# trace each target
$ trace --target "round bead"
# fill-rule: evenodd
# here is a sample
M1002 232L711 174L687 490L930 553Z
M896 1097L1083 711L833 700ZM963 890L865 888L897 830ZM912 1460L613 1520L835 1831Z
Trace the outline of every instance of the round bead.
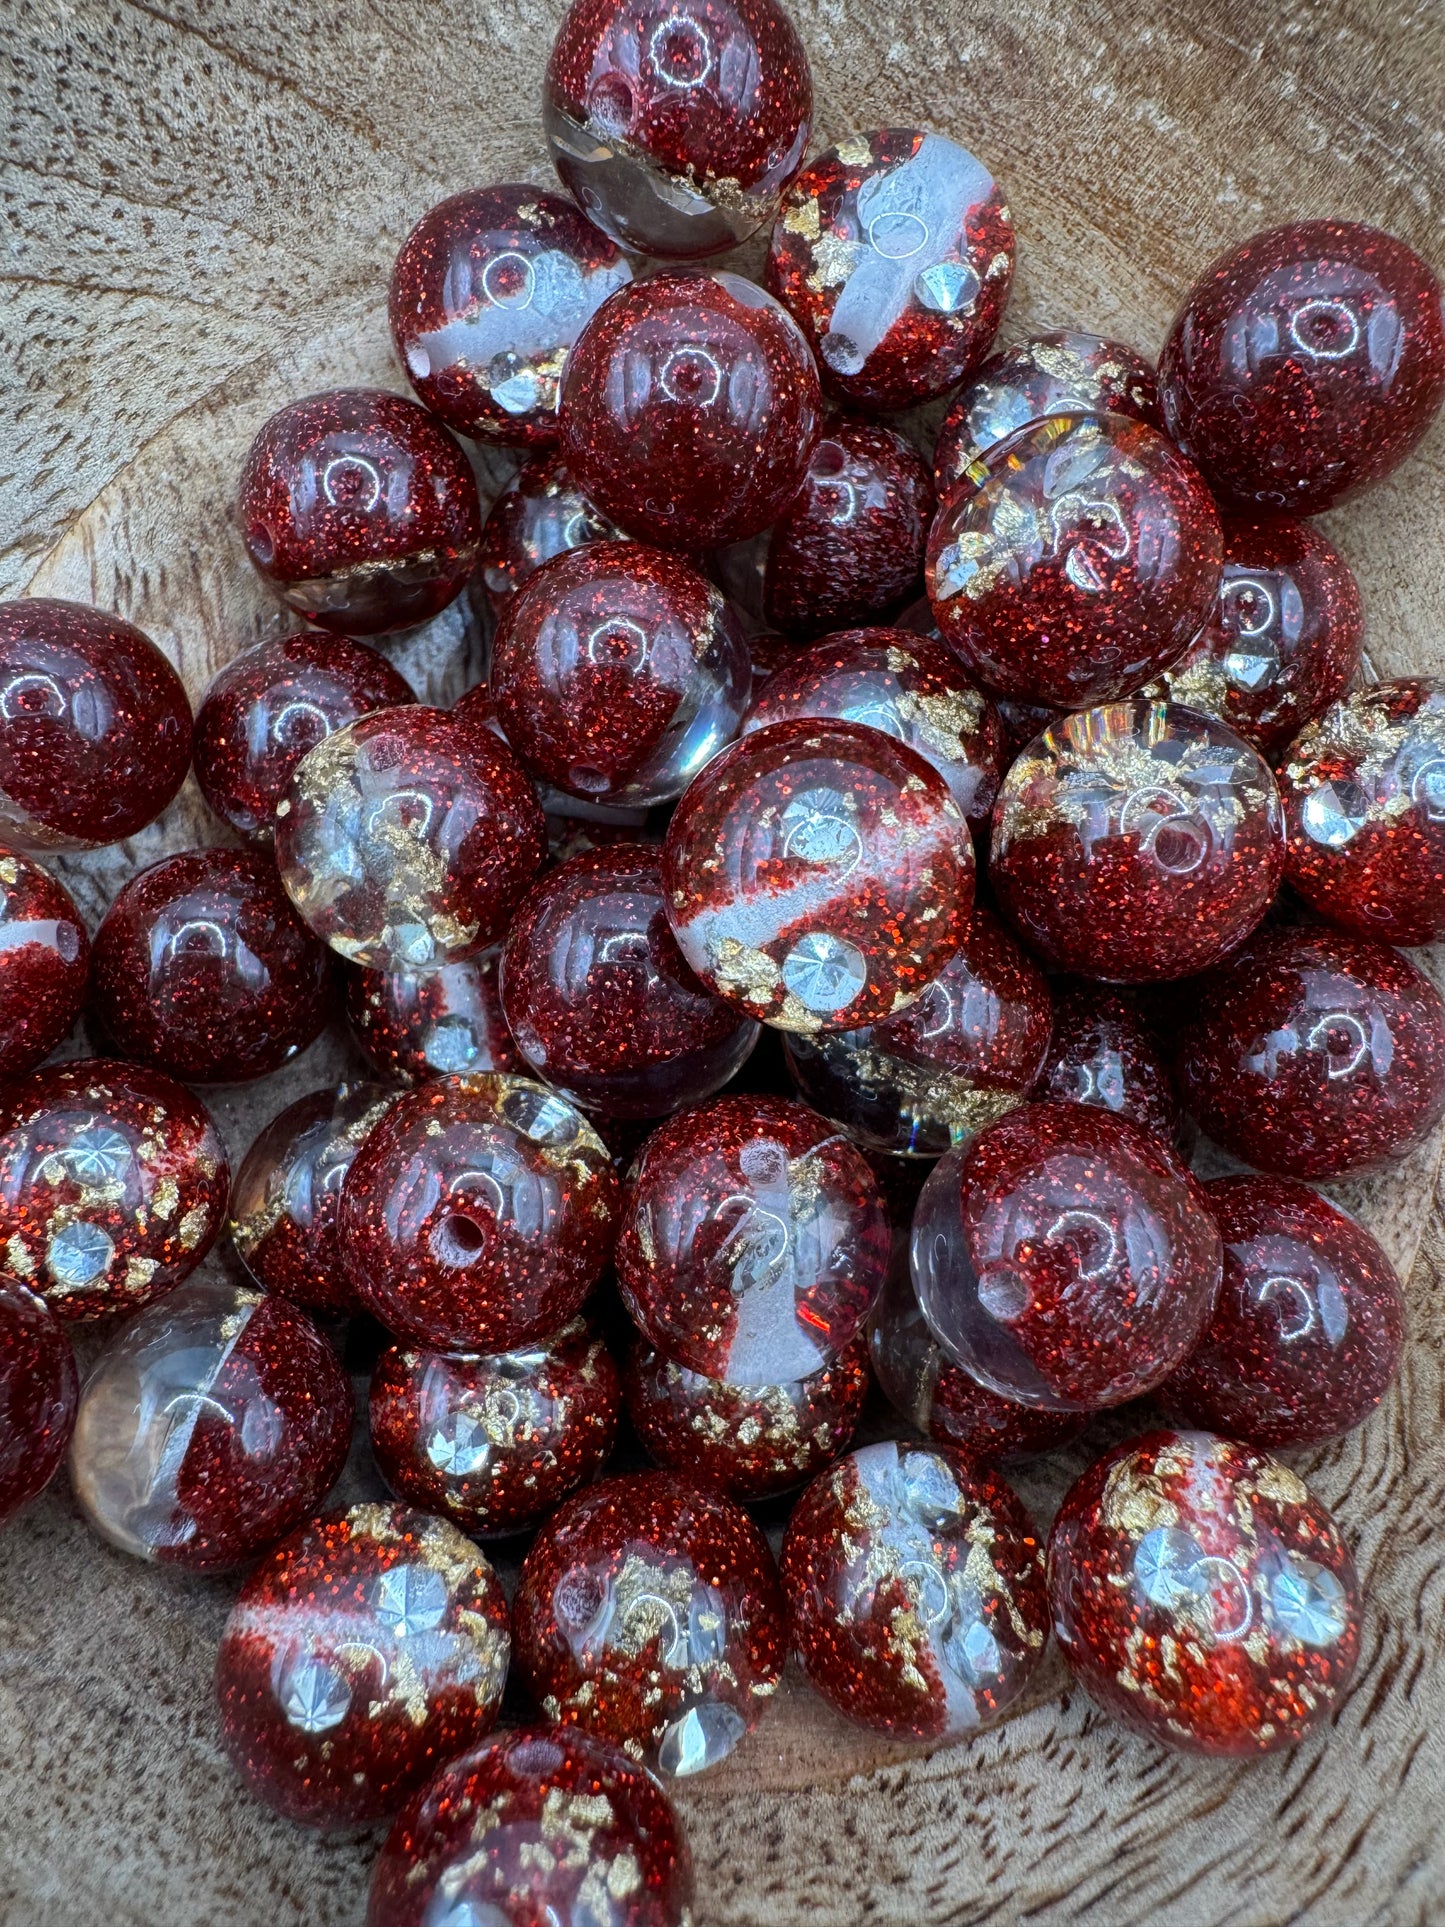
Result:
M0 1078L13 1079L33 1069L69 1034L84 1004L89 974L90 942L84 921L67 889L36 861L0 845Z
M1265 930L1200 984L1178 1034L1175 1073L1184 1105L1221 1147L1263 1171L1304 1179L1331 1179L1401 1157L1421 1143L1445 1113L1445 1004L1431 982L1402 955L1382 944L1321 929Z
M347 1316L363 1308L340 1260L337 1218L342 1184L360 1145L389 1106L391 1096L372 1084L344 1084L305 1095L280 1113L256 1137L241 1164L231 1193L229 1232L234 1249L252 1278L263 1288L324 1316Z
M91 988L93 1014L120 1054L193 1083L239 1083L270 1074L316 1038L332 1012L333 980L331 956L295 914L268 857L258 852L214 848L186 852L164 859L130 878L111 905L95 936Z
M617 1179L607 1149L579 1112L558 1095L519 1077L487 1074L428 1082L400 1096L367 1137L345 1176L339 1214L342 1260L364 1304L402 1342L431 1349L493 1352L511 1349L555 1331L577 1311L611 1256L619 1207Z
M1405 1306L1396 1272L1374 1236L1317 1192L1292 1180L1253 1175L1218 1179L1204 1188L1224 1241L1224 1280L1212 1319L1196 1350L1158 1391L1160 1404L1181 1421L1273 1449L1313 1444L1358 1426L1375 1409L1395 1376L1404 1340Z
M621 1400L617 1369L603 1341L584 1320L579 1319L530 1347L493 1355L436 1354L391 1346L380 1355L371 1380L369 1413L372 1449L379 1471L396 1494L426 1511L447 1516L472 1538L504 1535L535 1527L570 1493L599 1474L614 1445Z
M1283 518L1224 518L1223 570L1217 600L1206 624L1162 680L1169 699L1219 718L1272 758L1305 723L1341 695L1359 668L1364 630L1363 608L1354 575L1336 548L1312 525Z
M511 1036L502 1012L499 979L500 945L462 961L423 971L348 971L345 986L345 1008L353 1036L372 1065L385 1077L407 1085L433 1077L496 1071L525 1073L526 1065Z
M44 1490L64 1458L74 1426L78 1396L78 1375L69 1340L45 1302L12 1279L0 1279L0 1528Z
M1001 907L1032 947L1054 968L1117 982L1138 983L1191 976L1216 964L1251 932L1268 911L1283 873L1285 846L1280 799L1268 764L1228 727L1179 706L1139 700L1100 707L1067 718L1034 740L1009 768L995 806L989 875Z
M269 419L253 441L242 469L237 511L247 553L259 573L287 606L328 631L372 636L425 622L448 605L462 590L477 560L482 518L473 473L459 442L424 409L405 397L372 388L332 390L291 403Z
M766 271L767 285L801 322L831 390L846 402L869 409L892 410L943 395L982 359L996 332L1010 292L1014 257L1014 228L1000 189L985 167L963 147L936 133L890 128L852 136L828 149L799 174L785 193L772 236Z
M530 579L504 610L494 641L489 684L498 725L530 773L575 796L612 805L648 806L675 798L707 760L735 736L750 697L751 667L744 632L720 592L680 558L636 543L592 543L556 558Z
M523 460L516 476L494 502L484 523L476 581L480 583L494 618L499 619L509 602L539 568L553 557L592 542L622 539L620 531L587 500L556 453L550 452Z
M710 1096L729 1080L752 1051L758 1027L732 1005L706 991L683 960L666 920L659 850L624 843L582 853L543 877L524 900L513 920L503 952L502 1001L508 1026L530 1068L582 1108L615 1118L651 1118Z
M686 1777L718 1764L756 1723L781 1677L787 1646L783 1601L768 1544L742 1508L722 1494L697 1488L667 1472L650 1472L605 1480L575 1495L542 1527L524 1563L513 1605L516 1666L550 1721L599 1734L666 1777Z
M216 1662L215 1687L223 1745L251 1794L292 1821L322 1829L367 1826L390 1815L451 1757L482 1739L494 1725L506 1678L510 1647L505 1596L490 1563L454 1526L399 1504L363 1504L314 1519L279 1546L248 1576L227 1622Z
M871 1150L928 1158L969 1142L976 1133L1025 1099L1040 1071L1051 1034L1052 1005L1048 984L1039 969L985 909L977 907L960 948L915 1001L897 1015L867 1029L786 1040L788 1064L804 1098Z
M207 1110L187 1089L157 1071L109 1059L78 1059L31 1074L0 1093L0 1243L6 1270L42 1296L63 1320L88 1321L136 1311L177 1286L205 1258L224 1222L230 1180L224 1149Z
M608 1927L690 1927L694 1892L692 1863L680 1823L654 1777L608 1744L578 1731L533 1729L506 1733L491 1744L449 1763L399 1817L374 1867L367 1927L430 1927L447 1916L492 1927L537 1927L546 1922L606 1922Z
M1071 1102L1098 1107L1130 1120L1168 1144L1177 1140L1181 1122L1179 1103L1165 1055L1134 1001L1116 991L1086 984L1055 990L1053 1036L1033 1094L1040 1101Z
M1156 1387L1188 1355L1208 1323L1220 1278L1221 1238L1196 1182L1166 1147L1126 1120L1077 1104L1035 1104L1016 1110L979 1136L967 1153L949 1152L938 1164L919 1197L912 1229L912 1278L924 1316L946 1351L985 1386L1006 1398L1047 1410L1087 1412L1121 1404Z
M1440 284L1427 264L1403 242L1360 223L1318 219L1264 230L1217 259L1191 289L1165 343L1158 368L1168 432L1203 469L1217 492L1243 504L1307 515L1319 513L1389 474L1420 440L1445 395L1445 327Z
M561 446L568 469L588 498L626 533L665 547L696 550L726 546L768 527L797 495L822 421L818 377L807 343L788 313L754 284L730 273L666 272L619 291L598 311L569 356L562 378Z
M376 713L335 732L300 760L276 811L275 856L287 893L313 930L349 961L374 969L427 968L459 961L487 947L504 929L512 907L543 858L545 823L531 785L499 736L477 722L418 704Z
M639 1335L630 1348L623 1376L629 1418L646 1452L659 1465L748 1502L769 1498L795 1487L815 1474L849 1444L861 1416L869 1385L866 1338L859 1336L832 1362L806 1377L771 1385L737 1386L693 1371L664 1356Z
M924 579L942 637L985 688L1000 696L1073 710L1127 696L1176 661L1211 613L1219 587L1223 540L1219 516L1201 476L1157 431L1122 414L1055 416L1020 432L985 456L969 480L944 501L930 532Z
M1300 895L1331 922L1356 935L1404 945L1430 944L1445 936L1445 680L1418 678L1376 684L1345 697L1302 731L1281 759L1279 778L1288 835L1287 878Z
M273 1544L316 1509L340 1474L350 1445L354 1412L352 1387L330 1346L302 1312L279 1298L218 1284L195 1283L152 1306L118 1333L90 1373L81 1398L70 1454L71 1485L90 1525L112 1544L137 1557L207 1572L242 1565Z
M997 1474L944 1447L887 1441L857 1450L818 1477L800 1499L786 1530L781 1567L793 1644L813 1688L851 1720L897 1739L940 1741L960 1737L1002 1714L1025 1690L1043 1655L1049 1624L1042 1546L1016 1496Z
M793 656L772 673L744 723L744 734L796 717L825 718L866 725L905 743L943 776L957 804L975 831L985 832L1008 760L1002 726L993 706L966 677L955 658L940 644L895 628L875 627L840 632Z
M1329 1718L1350 1680L1358 1657L1362 1603L1353 1563L1332 1517L1289 1468L1260 1451L1201 1432L1155 1432L1113 1448L1079 1479L1065 1498L1048 1541L1049 1591L1054 1627L1066 1659L1092 1699L1123 1724L1157 1742L1191 1752L1244 1757L1288 1747Z
M649 1138L631 1174L616 1257L619 1287L632 1317L658 1351L695 1371L738 1385L763 1386L810 1375L839 1356L864 1324L886 1274L890 1241L883 1203L871 1171L861 1153L820 1116L802 1104L771 1096L725 1097L669 1120Z
M744 240L772 217L780 190L797 169L808 143L812 110L811 76L805 49L790 18L774 0L575 0L555 39L546 74L542 118L556 172L594 224L623 246L646 255L686 259L717 253Z
M934 457L934 480L941 500L994 448L1024 427L1055 415L1122 414L1160 429L1159 399L1153 369L1145 358L1121 342L1073 330L1061 330L1026 339L991 356L953 400L939 430Z
M105 612L59 600L28 598L0 604L0 838L25 850L94 849L122 841L151 823L175 797L185 777L191 752L192 717L184 686L166 658L139 629Z
M966 822L943 777L914 750L870 727L799 717L751 734L716 757L688 788L671 818L662 856L669 919L683 956L702 981L759 1020L792 1032L857 1028L878 1022L914 1000L954 953L973 901L974 857Z
M232 659L212 681L196 715L194 757L197 779L211 809L244 836L269 845L275 808L296 765L309 750L339 728L370 712L416 701L411 685L380 653L348 637L310 630L262 642Z
M389 317L395 349L420 400L453 431L479 440L540 447L555 440L558 379L567 352L602 300L631 279L631 269L614 245L566 197L528 185L507 184L458 193L431 209L410 233L397 258L390 282Z

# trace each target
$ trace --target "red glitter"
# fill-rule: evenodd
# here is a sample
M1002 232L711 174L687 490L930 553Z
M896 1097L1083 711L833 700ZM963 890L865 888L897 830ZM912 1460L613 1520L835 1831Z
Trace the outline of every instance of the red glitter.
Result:
M69 892L37 862L0 844L0 1078L16 1078L34 1068L69 1034L84 1002L89 974L90 944L85 924Z
M586 499L557 454L549 453L526 459L513 479L492 505L484 525L476 580L480 583L494 617L499 619L512 597L547 560L590 542L621 539L621 532Z
M348 971L345 986L345 1009L355 1040L375 1068L390 1080L409 1084L437 1076L489 1071L524 1072L527 1067L509 1032L501 1008L499 976L500 945L467 959L426 971Z
M69 1339L45 1303L13 1279L0 1279L0 1527L6 1524L45 1489L64 1458L75 1422L79 1380Z
M1180 1108L1164 1052L1134 1002L1125 993L1085 984L1056 990L1053 1033L1045 1063L1032 1093L1039 1100L1093 1105L1125 1117L1167 1143L1176 1142L1181 1126Z

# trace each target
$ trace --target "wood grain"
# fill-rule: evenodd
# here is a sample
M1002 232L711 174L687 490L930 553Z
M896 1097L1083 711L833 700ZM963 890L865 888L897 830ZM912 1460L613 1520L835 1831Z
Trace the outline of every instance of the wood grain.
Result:
M403 386L383 325L386 275L404 233L433 200L488 179L549 179L536 111L541 69L559 9L525 0L343 7L338 0L0 1L0 593L58 593L120 609L156 636L197 694L221 662L282 620L246 567L228 512L239 456L264 416L293 395L348 381ZM1399 1388L1363 1432L1299 1462L1352 1537L1371 1598L1362 1673L1329 1741L1250 1767L1186 1762L1119 1734L1051 1669L1029 1708L999 1731L925 1759L873 1745L793 1684L723 1772L682 1795L708 1927L950 1923L1423 1923L1445 1915L1439 1817L1445 1792L1445 1252L1437 1141L1390 1178L1340 1191L1376 1227L1409 1280L1413 1340ZM932 124L976 149L1006 184L1020 233L1021 269L1005 335L1072 322L1157 347L1180 291L1211 253L1257 226L1297 215L1340 213L1388 225L1440 262L1445 191L1445 21L1435 0L999 0L810 0L796 9L815 64L820 138L890 122ZM273 1820L240 1794L218 1751L207 1680L232 1587L149 1572L92 1540L61 1489L7 1534L0 1550L0 1921L26 1927L104 1918L120 1927L327 1927L360 1919L370 1840L319 1841ZM1408 467L1369 499L1326 519L1361 578L1378 668L1445 670L1445 434L1438 429ZM93 921L135 862L221 834L190 786L163 821L119 851L65 866ZM476 628L456 609L393 649L427 694L447 701L478 672ZM223 1130L238 1153L264 1116L346 1067L345 1042L329 1036L263 1091L213 1094ZM1044 1520L1076 1459L1020 1481ZM359 1491L374 1477L361 1450L348 1477Z

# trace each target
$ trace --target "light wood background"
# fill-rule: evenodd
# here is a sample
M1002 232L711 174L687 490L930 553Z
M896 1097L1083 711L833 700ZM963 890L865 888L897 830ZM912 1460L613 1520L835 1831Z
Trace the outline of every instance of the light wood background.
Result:
M240 454L265 415L295 394L364 379L403 389L383 324L386 277L404 233L441 196L492 179L551 180L539 129L540 74L560 8L516 0L0 0L0 594L55 593L110 606L140 622L181 667L194 698L220 663L280 620L246 566L227 514ZM1437 1141L1397 1175L1349 1191L1408 1275L1413 1339L1398 1389L1363 1432L1299 1461L1352 1539L1371 1600L1360 1677L1331 1734L1282 1759L1222 1766L1170 1756L1111 1727L1051 1668L1029 1708L999 1731L925 1759L879 1749L793 1685L723 1772L683 1793L706 1927L1010 1922L1272 1927L1274 1923L1422 1923L1445 1918L1445 1300ZM977 150L1004 183L1019 227L1020 270L1005 336L1065 323L1118 334L1154 353L1182 288L1216 250L1260 225L1298 215L1344 214L1391 227L1445 267L1445 8L1430 0L804 0L796 9L815 66L818 144L878 124L929 124ZM229 1776L212 1724L208 1675L232 1586L149 1572L86 1535L63 1482L0 1542L0 1919L9 1927L335 1927L360 1921L372 1841L320 1841L264 1814ZM1421 454L1371 498L1326 519L1361 577L1379 670L1445 669L1445 435L1438 427ZM66 868L93 920L135 862L220 834L191 791L131 847ZM431 696L450 699L478 673L477 639L455 610L395 652ZM213 1095L235 1154L264 1117L347 1061L333 1036L264 1090ZM1021 1480L1044 1520L1071 1466Z

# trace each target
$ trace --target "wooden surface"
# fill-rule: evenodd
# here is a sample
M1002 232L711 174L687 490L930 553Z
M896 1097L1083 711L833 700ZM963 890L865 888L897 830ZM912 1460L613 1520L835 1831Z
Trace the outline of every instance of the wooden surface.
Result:
M241 452L264 416L297 393L361 379L403 388L383 326L386 274L411 223L441 195L494 178L549 180L537 114L540 74L558 9L529 0L359 5L333 0L0 0L0 594L52 592L113 607L141 623L181 667L194 697L220 663L279 619L246 567L227 510ZM1002 1921L1262 1927L1285 1921L1421 1923L1445 1917L1445 1544L1445 1245L1437 1196L1438 1141L1393 1178L1351 1193L1408 1274L1413 1338L1399 1388L1361 1434L1298 1461L1352 1540L1371 1600L1360 1676L1328 1743L1248 1766L1202 1765L1121 1735L1049 1670L1032 1707L999 1731L927 1759L886 1754L793 1687L721 1774L680 1796L698 1864L701 1922L813 1927ZM1445 17L1437 0L923 0L810 0L796 9L815 67L819 143L877 124L928 124L963 139L1003 180L1018 224L1021 267L1005 335L1067 323L1117 334L1155 352L1181 289L1217 248L1278 218L1335 213L1378 221L1445 261ZM85 1534L63 1484L0 1542L0 1914L5 1926L331 1927L359 1921L372 1841L320 1841L271 1819L239 1791L217 1747L207 1681L232 1586L149 1572ZM1420 455L1373 497L1326 520L1361 577L1378 668L1445 667L1445 436L1438 428ZM136 861L219 834L191 791L131 848L66 867L92 920ZM449 699L477 674L477 640L452 611L394 652L433 697ZM335 1074L345 1046L329 1037L264 1092L214 1094L233 1152L280 1103ZM1044 1520L1068 1467L1020 1481Z

